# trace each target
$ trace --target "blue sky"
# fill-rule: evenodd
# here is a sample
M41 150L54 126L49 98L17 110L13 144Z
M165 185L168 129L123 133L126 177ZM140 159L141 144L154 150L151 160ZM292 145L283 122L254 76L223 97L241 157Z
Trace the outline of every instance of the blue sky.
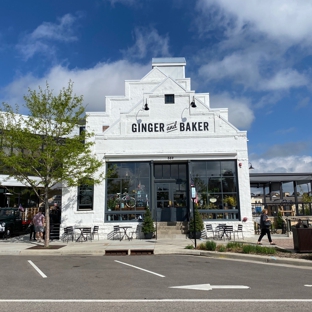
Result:
M210 107L229 107L229 120L239 129L248 131L249 160L256 169L254 172L312 172L311 120L312 116L311 94L312 66L312 1L304 0L90 0L0 0L0 101L21 105L28 88L37 89L39 85L45 87L46 80L55 91L66 87L70 78L74 83L74 89L77 94L84 95L87 111L103 111L105 95L124 95L124 79L141 79L151 68L151 58L156 57L186 57L186 76L192 78L192 89L198 92L210 92Z

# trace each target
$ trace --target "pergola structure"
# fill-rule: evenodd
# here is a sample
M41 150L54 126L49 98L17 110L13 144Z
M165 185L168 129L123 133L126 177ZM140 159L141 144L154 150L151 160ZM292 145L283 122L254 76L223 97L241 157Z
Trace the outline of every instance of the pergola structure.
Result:
M264 206L266 203L265 188L267 187L269 188L270 200L272 200L272 191L280 191L280 199L283 200L283 184L288 183L293 183L294 193L294 197L296 208L297 213L298 211L298 205L297 186L305 184L310 185L310 189L309 194L311 194L312 184L312 173L250 173L250 188L263 188L263 194Z

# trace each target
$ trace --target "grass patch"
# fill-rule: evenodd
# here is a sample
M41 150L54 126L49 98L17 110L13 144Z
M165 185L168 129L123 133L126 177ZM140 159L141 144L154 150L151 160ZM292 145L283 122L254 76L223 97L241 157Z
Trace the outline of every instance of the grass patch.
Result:
M234 252L238 251L238 252L242 250L243 244L243 243L234 242L230 242L226 245L226 249L229 251L233 251Z
M248 254L257 254L270 255L275 254L277 253L276 248L272 247L268 247L250 244L245 244L237 242L230 242L225 245L222 244L218 245L213 241L206 241L197 246L197 249L202 250L212 251L225 252L232 252ZM187 249L194 249L194 245L189 245L184 248Z
M194 249L194 246L192 245L188 245L184 248L187 249Z
M248 253L257 254L276 254L276 249L271 247L264 247L256 245L243 245L242 249L242 253L250 254Z
M227 250L226 246L222 245L218 245L216 249L217 249L218 252L226 252Z

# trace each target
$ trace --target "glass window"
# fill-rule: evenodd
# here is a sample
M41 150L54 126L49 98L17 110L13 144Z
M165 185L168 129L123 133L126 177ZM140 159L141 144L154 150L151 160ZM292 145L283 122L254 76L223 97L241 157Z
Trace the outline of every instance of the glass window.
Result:
M78 188L78 193L77 204L78 202L77 210L80 211L85 210L83 211L89 210L93 210L93 205L94 189L93 185L80 185Z
M236 164L236 160L226 160L224 161L195 161L191 163L192 180L196 188L198 199L196 205L205 220L216 220L227 219L238 220L240 215L239 210L239 203L237 183Z
M174 94L169 94L165 95L165 104L173 104L174 102Z
M118 220L123 221L132 220L137 221L137 217L143 214L149 205L150 197L150 163L144 162L129 162L127 163L111 163L107 164L107 168L110 172L109 178L106 179L107 184L106 203L106 214L105 219L108 221L113 221Z

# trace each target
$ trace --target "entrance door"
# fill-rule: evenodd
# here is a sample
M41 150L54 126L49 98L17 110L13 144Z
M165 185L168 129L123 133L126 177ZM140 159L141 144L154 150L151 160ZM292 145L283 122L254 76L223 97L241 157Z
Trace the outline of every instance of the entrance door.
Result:
M185 189L181 188L181 184L174 183L155 183L156 204L157 210L157 217L156 215L158 221L167 222L185 221L187 218L187 194Z

